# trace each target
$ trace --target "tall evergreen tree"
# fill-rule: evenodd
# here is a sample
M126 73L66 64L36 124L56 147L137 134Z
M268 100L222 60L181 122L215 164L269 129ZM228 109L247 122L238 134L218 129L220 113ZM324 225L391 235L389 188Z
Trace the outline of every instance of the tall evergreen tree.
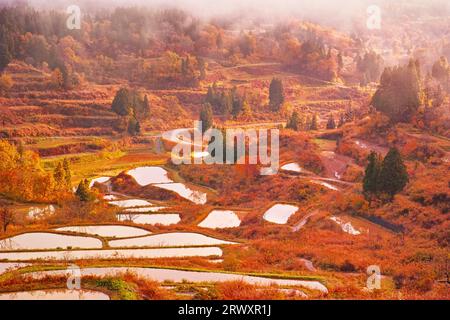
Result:
M141 130L139 121L138 121L134 115L131 115L128 121L128 126L127 130L130 135L135 136L139 134L140 134L140 130Z
M70 165L67 159L65 158L63 162L64 176L65 183L68 189L72 188L71 187L71 183L72 176L71 172Z
M336 125L333 114L330 114L329 118L327 122L326 128L329 129L335 129L336 127Z
M379 180L378 187L380 192L387 194L392 197L397 193L403 190L409 180L406 168L404 164L400 153L397 148L391 148L385 158L384 158L379 176Z
M280 110L281 107L284 102L285 97L284 96L284 90L283 85L281 80L276 78L273 78L270 84L269 91L269 102L271 109L271 110L275 112Z
M200 113L200 119L199 119L202 123L202 129L203 133L207 131L208 129L212 127L213 123L213 114L211 105L209 103L205 103L202 108L201 112Z
M60 188L65 185L65 175L62 163L60 162L59 162L56 167L53 174L55 182L57 187Z
M233 101L232 115L236 118L237 116L241 114L243 108L244 98L238 94L236 87L233 87L232 91L231 89L231 94Z
M318 130L318 118L317 113L314 113L314 114L311 119L310 130Z
M146 117L150 115L150 104L148 98L148 97L146 94L144 97L143 104L144 112L144 116L146 116Z
M372 105L378 110L384 113L394 122L404 122L409 121L416 112L422 102L422 98L420 82L420 68L417 62L411 60L408 65L402 67L390 68L386 68L381 76L380 85L378 89L375 93L372 99Z
M215 94L214 90L212 86L209 86L207 90L207 94L206 97L205 102L210 104L213 105L214 105L215 101Z
M130 97L131 99L129 90L125 88L121 88L116 94L112 103L112 110L119 115L124 116L126 116L130 114L130 102L131 104Z
M85 202L93 200L93 196L89 189L89 181L86 179L85 179L81 181L80 182L76 191L76 195L79 199L80 201Z
M338 127L342 127L345 123L345 120L344 115L345 114L341 113L339 119Z
M223 93L222 100L222 114L228 116L232 114L233 110L233 98L231 92L226 92L228 93Z
M294 111L289 119L287 123L286 128L291 129L297 131L301 130L302 125L300 119L300 117L297 111Z
M3 25L1 26L0 27L0 73L2 73L12 59L13 57L12 48L11 32Z
M372 194L376 194L378 190L378 185L379 181L378 181L380 173L381 165L378 154L372 150L368 157L368 164L365 170L365 174L363 180L363 189L364 193L368 196Z

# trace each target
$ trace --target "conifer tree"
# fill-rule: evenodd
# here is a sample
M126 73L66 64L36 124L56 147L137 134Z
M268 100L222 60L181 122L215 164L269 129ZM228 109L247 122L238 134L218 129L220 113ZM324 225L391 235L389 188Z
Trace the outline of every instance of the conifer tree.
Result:
M237 92L237 90L235 86L231 91L231 94L233 101L232 115L236 118L237 116L241 114L243 106L244 100L244 98L240 96Z
M121 88L116 94L112 103L112 110L119 115L124 116L129 115L130 111L130 105L131 99L129 90L125 88Z
M301 124L300 117L297 111L294 111L289 119L287 123L286 128L291 129L297 131L301 130Z
M2 43L0 43L0 73L7 67L12 58L12 57L6 44Z
M65 175L62 163L60 161L57 165L57 166L54 171L53 176L56 183L57 188L61 188L65 183Z
M233 110L233 98L231 92L229 92L223 94L222 103L222 114L228 116L232 114Z
M146 117L150 115L150 104L148 98L148 97L146 94L144 97L143 104L144 114Z
M91 201L93 198L92 194L89 189L89 181L86 179L85 179L81 181L80 182L76 191L76 195L79 199L80 201L84 202Z
M271 110L275 112L279 111L281 107L284 102L284 92L283 85L281 80L276 78L273 78L270 84L269 91L269 104L271 108Z
M344 114L342 113L341 112L339 120L338 127L342 127L345 123Z
M372 150L368 157L368 164L365 170L365 174L363 180L363 190L367 197L372 194L376 194L378 190L378 185L379 181L378 181L380 173L380 163L378 154Z
M387 194L392 198L394 195L403 190L409 180L406 168L403 162L400 152L395 148L391 148L385 158L384 158L379 176L378 188L380 192Z
M327 124L326 128L329 129L335 129L336 127L336 126L333 114L330 114Z
M318 117L316 113L312 116L311 120L310 129L311 130L318 130Z
M215 98L215 94L212 86L209 86L207 90L207 94L206 97L205 102L210 104L213 105L214 103Z
M213 114L211 105L209 103L205 103L200 113L200 119L199 119L202 123L202 129L203 133L207 131L208 129L212 127L213 123Z
M128 126L127 130L130 135L135 136L139 134L141 129L140 130L140 125L138 120L137 120L135 116L131 116L128 121Z
M372 100L372 104L377 110L382 112L388 116L394 122L408 122L416 112L423 101L422 96L420 73L420 67L417 61L411 60L408 65L402 67L390 68L386 68L381 76L380 85L378 89L373 96Z
M71 182L72 176L70 166L68 160L65 158L63 162L64 176L65 183L68 189L72 188L71 187Z

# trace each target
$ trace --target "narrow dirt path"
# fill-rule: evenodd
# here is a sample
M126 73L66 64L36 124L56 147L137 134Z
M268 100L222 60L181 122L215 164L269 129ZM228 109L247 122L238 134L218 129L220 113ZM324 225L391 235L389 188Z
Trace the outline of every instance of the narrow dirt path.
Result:
M318 212L317 208L316 210L313 211L309 213L303 217L302 217L300 221L292 227L292 232L296 232L300 230L300 229L304 227L304 225L308 222L309 218L317 214Z

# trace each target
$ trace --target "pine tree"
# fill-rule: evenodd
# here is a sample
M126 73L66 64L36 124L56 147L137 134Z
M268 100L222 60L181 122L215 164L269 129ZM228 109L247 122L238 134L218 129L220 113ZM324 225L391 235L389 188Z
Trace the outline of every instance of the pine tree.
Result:
M305 126L305 130L307 131L311 130L311 123L312 119L309 115L306 117Z
M365 170L365 175L363 181L363 190L367 197L372 194L376 194L378 190L378 181L381 167L380 166L379 156L376 152L372 151L368 157L368 164Z
M119 115L124 116L126 116L130 114L130 105L131 99L129 90L125 88L120 88L122 89L119 89L115 96L111 107L113 111Z
M342 70L344 66L343 57L341 52L339 52L337 56L337 61L339 70Z
M6 44L2 43L0 43L0 73L7 67L12 58L12 57Z
M335 129L336 127L336 126L333 114L330 114L327 124L326 128L329 129Z
M402 67L388 68L382 74L379 87L373 96L371 104L378 110L385 114L394 122L406 122L410 120L417 111L423 101L422 96L420 73L420 69L419 64L415 61L411 60L408 65Z
M400 153L397 148L391 148L385 158L384 158L379 176L378 190L383 193L388 194L391 198L405 187L408 181L408 175Z
M61 72L62 78L63 79L62 86L65 90L69 90L72 89L74 84L73 79L73 73L63 62L59 68Z
M202 123L202 129L203 133L207 131L208 129L212 127L213 123L213 114L211 105L209 103L205 103L207 104L204 104L202 109L200 113L200 117L199 119Z
M338 127L342 127L345 123L345 121L343 113L341 113L340 116L339 120Z
M140 122L138 121L136 121L135 130L135 134L138 135L141 133L141 129Z
M72 188L71 187L72 181L71 183L72 176L70 166L68 160L65 158L63 162L64 176L65 183L68 189Z
M291 129L297 131L301 130L300 116L299 115L297 111L294 111L289 119L287 123L286 128Z
M215 94L212 86L209 86L207 90L207 94L206 97L205 102L210 104L213 105L214 105L215 99Z
M271 108L271 110L275 112L279 111L281 107L284 102L284 92L283 85L281 80L276 78L273 78L270 84L269 91L269 104Z
M5 25L1 25L3 26L0 26L0 73L2 73L4 69L8 66L9 63L13 58L12 46L11 33Z
M312 116L310 128L310 130L318 130L318 117L316 113Z
M62 163L60 161L57 165L57 166L54 171L53 176L56 183L57 188L61 188L65 183L65 175Z
M198 67L200 75L199 79L202 80L204 80L206 77L206 65L205 61L202 57L198 57L196 58L198 65Z
M233 110L233 98L231 92L227 92L229 93L223 93L222 102L222 114L226 116L228 116L232 114Z
M145 94L143 102L144 116L146 117L150 115L150 104L148 98L147 94L146 96Z
M141 129L140 130L140 126L139 122L133 114L129 119L128 122L128 126L127 131L130 135L135 136L139 134Z
M237 117L241 114L243 106L244 100L244 98L240 96L237 92L237 90L235 86L231 91L231 94L233 101L232 115L236 118Z
M89 181L86 179L85 179L80 182L76 191L76 195L79 199L79 200L84 202L91 201L93 198L93 196L89 189Z

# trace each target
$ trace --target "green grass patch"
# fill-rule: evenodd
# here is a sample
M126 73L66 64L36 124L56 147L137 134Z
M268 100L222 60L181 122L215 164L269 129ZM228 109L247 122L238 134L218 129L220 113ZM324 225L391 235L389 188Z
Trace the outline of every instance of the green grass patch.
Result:
M133 285L121 279L115 278L107 278L103 279L97 280L95 284L99 287L104 288L111 292L115 295L117 295L118 299L123 300L137 300L138 296Z

